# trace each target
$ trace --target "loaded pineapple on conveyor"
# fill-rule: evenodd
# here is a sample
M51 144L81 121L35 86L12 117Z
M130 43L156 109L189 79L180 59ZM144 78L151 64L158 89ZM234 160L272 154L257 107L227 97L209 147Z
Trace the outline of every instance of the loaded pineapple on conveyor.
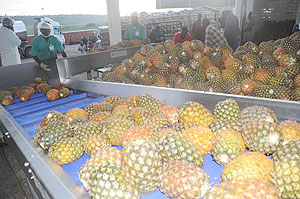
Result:
M70 91L65 85L61 83L57 83L56 85L48 85L46 81L42 81L42 79L40 78L35 78L33 83L32 83L28 86L22 86L21 88L13 87L8 90L10 91L1 91L0 89L0 101L3 106L6 106L14 104L14 97L18 98L21 102L24 102L30 100L31 95L33 95L37 93L44 93L49 101L53 101L58 99L67 97L70 95Z
M266 98L287 100L300 101L300 41L292 38L285 38L275 41L263 42L258 45L248 41L245 45L239 47L235 52L227 45L222 45L215 48L211 48L205 47L201 41L197 40L188 41L174 45L170 39L163 44L159 44L155 46L145 45L131 58L125 61L121 64L114 64L112 72L107 72L103 74L103 81L151 86L177 88L192 90L214 92Z
M60 165L68 164L77 160L85 153L92 157L81 167L78 175L80 180L87 191L95 198L104 199L115 198L130 199L139 198L143 194L152 192L158 189L168 197L173 198L187 199L204 197L206 199L224 198L228 196L232 198L268 198L277 199L300 198L300 122L286 120L279 123L276 115L269 107L257 106L251 106L241 110L237 102L231 99L227 99L216 104L214 110L209 110L197 102L186 102L180 107L170 106L148 94L131 96L127 100L119 96L106 97L102 102L90 104L84 108L75 108L68 111L64 115L56 111L50 111L43 120L40 127L35 136L35 141ZM218 164L223 167L222 182L211 187L204 166L204 157L207 153ZM111 146L118 145L123 147L122 151ZM274 155L272 159L266 155Z

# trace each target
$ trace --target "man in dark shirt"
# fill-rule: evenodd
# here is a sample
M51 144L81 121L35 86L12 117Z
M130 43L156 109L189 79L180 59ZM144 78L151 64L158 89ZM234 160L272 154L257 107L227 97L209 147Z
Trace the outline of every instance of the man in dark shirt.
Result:
M193 24L192 33L192 39L197 39L202 41L203 43L205 39L204 36L204 31L202 27L202 14L200 13L199 12L198 17L197 22L196 20Z

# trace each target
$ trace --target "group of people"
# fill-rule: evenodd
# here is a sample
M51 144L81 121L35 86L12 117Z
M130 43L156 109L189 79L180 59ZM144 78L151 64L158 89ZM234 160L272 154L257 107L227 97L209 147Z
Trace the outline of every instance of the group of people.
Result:
M222 12L222 16L220 17L218 27L213 26L207 18L202 19L202 15L200 12L198 15L198 19L193 24L192 29L190 34L188 28L184 26L180 32L176 33L173 39L174 44L181 43L185 41L190 41L193 39L197 39L203 42L206 46L210 47L214 47L218 46L222 44L228 44L234 51L239 45L240 41L238 36L241 36L241 32L238 19L233 13L230 7L225 7ZM134 13L131 17L131 24L128 25L125 33L124 38L128 40L144 40L146 37L146 30L145 26L139 23L137 13ZM161 37L160 26L153 26L149 35L152 43L157 43L162 41ZM245 37L251 38L249 36L252 31L252 27L254 26L254 22L252 17L252 13L250 12L246 23L242 34L246 33Z
M222 15L220 19L220 23L219 27L221 30L210 24L210 21L206 18L202 19L202 15L200 12L198 15L198 19L193 24L191 34L189 33L187 28L183 27L181 31L175 35L174 40L173 39L174 44L178 43L182 43L185 41L191 41L192 39L196 39L201 41L208 47L214 47L218 46L222 44L228 44L234 51L238 47L239 43L238 37L240 32L238 19L229 8L223 10ZM224 28L224 32L220 31Z
M50 71L51 70L48 66L45 61L51 59L56 59L58 54L60 54L64 57L68 57L67 56L61 43L55 36L51 35L52 26L48 23L41 23L39 29L41 34L34 38L32 42L31 55L36 62L46 71ZM14 20L9 17L4 17L2 20L2 26L0 29L0 50L1 56L2 66L6 66L13 65L21 63L20 55L18 49L21 44L21 40L18 37L14 32Z
M229 44L234 51L239 45L239 40L238 40L240 32L238 19L230 9L223 9L220 21L219 28L214 27L207 18L202 19L202 14L198 13L198 19L194 23L190 34L187 27L183 27L180 32L176 33L173 40L174 44L181 43L195 39L201 40L207 47L215 47L224 44ZM34 39L32 43L31 55L36 62L46 71L50 70L44 61L50 59L56 59L58 54L60 54L64 57L67 57L64 48L58 39L54 36L50 34L52 27L49 23L42 23L39 28L41 34ZM21 43L20 39L16 35L13 30L14 20L8 17L4 17L2 20L2 26L0 29L0 50L3 66L12 65L21 63L18 47ZM145 26L139 23L137 13L133 13L131 16L131 24L128 24L124 35L124 40L142 40L146 39L147 35ZM150 38L153 43L161 42L162 40L159 26L154 26L150 33ZM78 50L82 53L86 53L88 49L92 46L84 36L80 42ZM250 13L244 29L245 32L251 32L254 22L252 17L252 13Z

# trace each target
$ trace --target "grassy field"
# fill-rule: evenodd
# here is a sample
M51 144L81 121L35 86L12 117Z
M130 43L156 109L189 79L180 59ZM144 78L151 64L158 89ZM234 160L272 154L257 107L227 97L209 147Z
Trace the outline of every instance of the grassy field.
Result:
M62 26L63 32L81 30L90 29L94 29L98 27L99 26L108 24L107 23L107 16L101 15L81 15L77 14L79 15L53 15L45 16L59 22ZM27 29L28 35L32 35L34 34L33 29L33 24L34 18L39 17L41 16L15 16L14 19L17 20L22 20L25 24Z

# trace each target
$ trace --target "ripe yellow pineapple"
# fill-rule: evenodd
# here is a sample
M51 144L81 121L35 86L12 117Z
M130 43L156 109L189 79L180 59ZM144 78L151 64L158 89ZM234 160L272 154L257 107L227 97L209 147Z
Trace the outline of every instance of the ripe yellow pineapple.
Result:
M215 139L214 135L208 127L203 127L199 126L201 127L196 127L187 129L182 132L182 134L192 141L195 144L201 149L203 155L210 153Z
M224 169L222 173L222 178L224 181L227 180L236 180L251 179L264 180L268 182L270 182L271 177L271 173L274 167L274 165L273 161L263 154L259 152L248 152L240 155L227 164Z
M279 127L280 127L284 137L284 143L285 143L289 142L293 140L300 139L300 123L296 122L297 121L286 120L281 122L280 121Z
M80 108L74 108L70 110L65 113L65 115L69 121L70 122L71 122L75 119L82 117L88 119L89 117L88 113L84 110Z
M125 132L122 137L123 142L128 142L133 141L137 139L142 138L150 140L153 138L154 134L153 130L149 126L145 125L141 126L137 126L130 129Z
M203 126L207 127L214 119L214 117L212 113L202 105L196 102L187 102L181 106L179 110L179 122L184 122L198 126Z
M107 140L101 135L92 135L88 137L88 138L84 143L84 150L87 154L87 155L91 156L96 153L96 152L105 150L106 149L111 147L111 146Z

